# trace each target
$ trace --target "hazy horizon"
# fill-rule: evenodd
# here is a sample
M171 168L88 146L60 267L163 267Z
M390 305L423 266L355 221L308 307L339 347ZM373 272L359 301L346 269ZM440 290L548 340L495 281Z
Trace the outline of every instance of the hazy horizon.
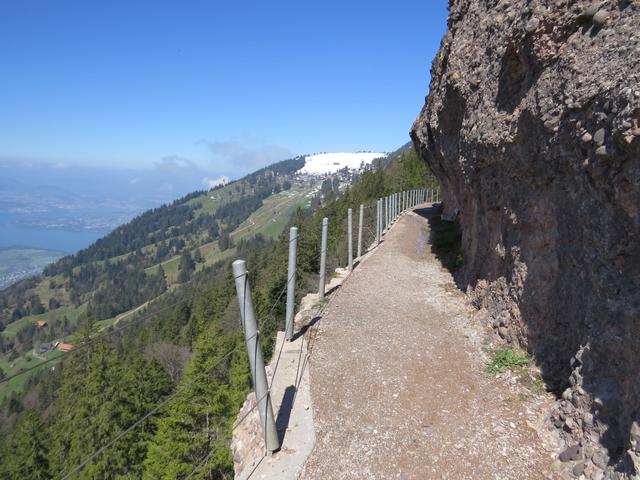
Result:
M64 168L72 165L155 170L167 163L182 163L216 176L236 178L272 162L302 154L326 151L393 150L408 140L408 131L423 102L427 87L428 70L446 25L446 2L333 2L304 6L292 2L214 5L210 4L168 5L152 2L93 4L67 1L14 3L3 6L4 27L0 34L0 51L7 74L0 78L0 159L23 163L43 163Z

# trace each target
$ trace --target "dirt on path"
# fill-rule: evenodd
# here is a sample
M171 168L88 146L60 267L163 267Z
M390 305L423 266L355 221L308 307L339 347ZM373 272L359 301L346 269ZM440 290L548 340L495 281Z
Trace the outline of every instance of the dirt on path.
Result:
M471 318L473 312L455 287L450 273L442 267L430 249L428 220L413 212L404 216L386 236L383 245L351 274L323 315L310 359L311 390L317 441L300 478L307 479L527 479L554 478L553 453L540 437L541 413L548 405L549 399L542 395L533 395L506 377L498 378L485 372L486 353L483 349L485 334Z

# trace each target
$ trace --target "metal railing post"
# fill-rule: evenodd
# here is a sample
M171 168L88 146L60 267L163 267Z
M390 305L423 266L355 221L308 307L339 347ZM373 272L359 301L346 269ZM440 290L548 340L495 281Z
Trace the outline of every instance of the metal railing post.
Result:
M380 199L376 199L376 235L375 240L376 238L376 243L380 243Z
M286 340L292 340L294 328L294 316L295 294L296 263L297 243L297 227L290 227L289 248L287 287L286 312L285 326Z
M233 262L232 267L240 310L242 325L245 336L250 366L261 424L262 425L266 450L273 452L280 448L279 439L275 423L259 338L259 335L246 268L246 261L238 259Z
M326 263L327 244L328 228L328 218L324 217L322 223L321 245L320 260L319 285L318 295L319 293L319 299L323 299L325 295L325 285Z
M394 223L396 220L397 210L396 210L398 206L398 194L397 192L393 194L393 199L391 203L393 207L391 210L391 223Z
M348 269L351 270L353 269L353 253L352 230L352 209L348 207Z
M391 204L390 200L390 196L386 196L385 199L385 214L386 212L384 229L388 229L389 228L390 218L390 208Z
M362 254L362 243L363 231L364 209L364 205L362 204L360 205L359 214L359 221L358 236L357 253L357 257L360 258Z
M393 194L392 194L390 198L391 208L390 223L393 223L395 219L395 201L396 197L395 193Z

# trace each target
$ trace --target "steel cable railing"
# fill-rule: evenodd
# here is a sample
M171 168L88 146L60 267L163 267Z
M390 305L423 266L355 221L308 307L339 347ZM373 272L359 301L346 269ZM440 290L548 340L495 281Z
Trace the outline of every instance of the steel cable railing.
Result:
M137 421L90 455L82 462L71 469L61 480L67 480L80 471L93 460L113 446L123 437L141 425L177 397L180 392L179 386L175 392L164 399ZM309 358L313 351L316 339L312 334L312 330L317 330L318 326L316 321L313 329L303 325L304 332L301 337L300 346L296 368L296 375L294 380L295 392L292 405L295 401L300 383ZM256 398L255 404L238 419L231 428L231 432L235 431L259 406L264 399L269 397L277 375L284 344L284 338L276 357L275 365L269 382L265 392ZM379 231L381 237L394 223L378 222L378 213L373 214L373 205L369 205L364 211L370 211L372 215L364 215L362 228L369 233L368 238L371 242L370 247L363 249L365 253L377 245L375 231L381 229L381 224L386 227L385 232ZM301 269L296 265L295 269L292 274L287 274L286 282L276 298L271 304L264 305L256 319L264 318L265 312L269 317L279 304L290 282L294 280L296 272L302 277L310 273ZM333 252L338 259L347 254L348 248L347 243L349 239L344 237L344 231L349 228L343 228L342 232L334 229L330 245L341 245L339 249L334 248ZM340 289L337 294L331 295L328 300L320 303L312 318L318 318L322 319L326 310L339 295ZM186 478L190 478L201 468L206 465L217 449L212 449L196 464L193 470ZM254 345L254 361L258 353L260 333L258 329L254 334L245 338L247 346L251 341ZM240 348L241 342L224 354L211 368L215 369L219 366ZM315 264L326 251L306 259L308 263ZM395 219L401 213L400 206L396 203L394 213L389 218ZM177 302L150 314L148 318L176 305ZM285 331L294 320L292 316L289 322L285 322ZM111 331L107 334L112 334L129 327L126 325L116 331ZM248 282L248 272L245 272L245 282ZM303 356L305 343L307 347L307 353ZM241 306L245 304L246 299L241 300ZM42 363L30 369L37 368L46 362ZM86 345L81 343L78 349ZM265 433L266 426L262 425ZM363 247L365 241L363 233ZM368 220L365 224L364 217ZM265 435L265 447L267 444ZM290 239L289 244L294 241ZM142 319L138 317L137 322ZM389 205L394 206L390 201Z

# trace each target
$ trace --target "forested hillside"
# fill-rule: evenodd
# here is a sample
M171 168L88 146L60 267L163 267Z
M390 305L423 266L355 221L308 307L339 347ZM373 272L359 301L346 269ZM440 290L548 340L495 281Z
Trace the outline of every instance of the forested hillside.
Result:
M288 223L299 226L297 295L303 296L310 288L316 289L321 218L330 218L329 269L343 264L346 209L360 203L372 206L377 198L392 191L434 184L423 163L412 150L397 154L386 167L364 171L348 189L329 179L319 185L290 177L304 159L295 159L268 167L229 185L206 192L196 192L169 205L145 213L82 252L54 263L43 275L17 284L0 295L2 335L0 370L19 363L23 369L48 361L28 374L14 378L10 395L5 395L0 408L0 478L19 479L77 478L90 479L142 478L149 479L185 479L200 465L192 478L211 479L234 474L229 446L232 425L251 384L230 266L232 258L247 259L264 356L271 356L275 331L283 328L288 238L283 232ZM50 351L35 356L36 343L61 338L77 346L69 353ZM36 326L38 318L48 321L46 326ZM103 446L109 446L91 458Z
M78 317L84 312L103 322L102 327L117 322L119 315L129 311L189 280L193 273L230 255L233 242L254 233L252 228L238 229L253 213L270 207L274 217L288 217L295 206L308 201L307 195L315 189L313 184L297 182L294 186L289 177L305 163L302 157L272 165L231 184L208 191L195 192L171 203L146 212L75 255L65 257L46 268L42 276L26 279L0 293L0 350L0 354L11 352L14 357L37 347L40 343L64 339L76 330ZM263 235L274 238L287 218L275 225L263 225Z

